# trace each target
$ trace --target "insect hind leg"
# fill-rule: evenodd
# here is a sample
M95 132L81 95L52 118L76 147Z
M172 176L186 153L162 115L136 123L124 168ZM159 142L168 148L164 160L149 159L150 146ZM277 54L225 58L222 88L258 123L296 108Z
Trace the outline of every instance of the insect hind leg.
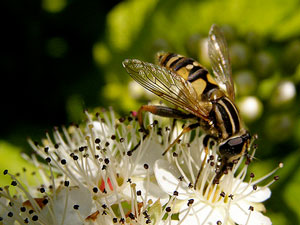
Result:
M196 118L195 115L191 114L188 114L176 109L171 108L163 106L155 105L142 105L138 111L138 115L137 115L140 126L145 133L149 133L148 132L145 128L143 122L143 112L149 112L155 115L172 118L179 119L185 119L192 118Z
M179 110L163 106L153 105L144 105L140 107L140 108L137 115L139 124L141 128L144 132L143 140L148 136L149 132L144 126L143 121L143 112L149 112L155 115L172 118L179 119L195 118L196 117L192 114L187 114ZM140 146L141 142L140 140L127 154L130 155Z

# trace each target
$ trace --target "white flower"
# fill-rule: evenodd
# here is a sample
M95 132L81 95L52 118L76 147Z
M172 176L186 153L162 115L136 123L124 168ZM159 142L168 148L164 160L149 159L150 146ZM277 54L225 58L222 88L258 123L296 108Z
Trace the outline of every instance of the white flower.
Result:
M191 133L185 134L181 137L181 143L174 146L176 152L169 151L164 157L162 153L170 146L170 141L177 137L181 129L178 122L175 127L162 126L163 120L154 120L153 116L148 114L145 122L149 131L148 136L139 131L139 126L134 115L124 118L117 119L111 110L98 115L94 118L86 112L87 120L83 127L79 126L72 126L68 128L62 128L61 132L56 128L53 135L47 134L41 145L36 142L29 141L35 152L45 160L46 164L40 163L36 156L24 156L27 160L32 162L37 169L35 184L30 184L23 176L15 176L7 171L3 172L12 178L11 185L0 188L0 224L59 224L63 225L72 224L120 224L133 225L154 224L158 225L171 224L271 224L270 219L262 214L265 210L262 202L270 197L271 193L269 187L277 177L266 185L259 187L260 182L271 176L276 169L262 178L254 181L254 175L250 173L250 179L246 182L248 165L254 155L255 149L251 156L243 157L227 174L222 176L218 184L214 184L215 169L218 162L217 145L211 148L207 157L204 153L202 141L199 128L192 137Z
M250 180L245 182L248 166L254 155L255 149L249 158L239 160L238 164L234 165L233 169L223 176L218 184L214 184L214 178L216 174L217 156L216 146L210 150L210 155L208 160L204 161L205 156L203 146L198 144L201 138L186 145L180 145L180 154L176 153L172 156L169 154L168 160L161 159L156 161L154 169L157 181L161 188L170 195L175 195L180 202L177 206L179 214L179 218L180 224L244 224L251 225L266 224L271 224L270 219L262 214L265 210L262 202L269 198L271 194L269 187L279 177L275 176L273 180L266 185L260 187L256 186L262 181L271 176L278 168L283 166L281 163L277 168L262 178L254 180L254 174L250 173ZM199 169L201 172L195 186Z
M5 171L12 178L14 186L18 187L16 197L12 197L8 187L0 191L0 212L7 216L0 216L0 220L13 224L14 220L22 224L23 220L44 224L106 224L110 223L133 224L133 220L140 224L147 224L153 220L157 221L157 224L163 221L171 221L171 216L163 220L164 214L158 210L162 211L162 205L171 204L168 194L159 189L153 171L153 167L158 155L164 150L160 142L161 136L156 134L156 129L151 130L147 138L143 138L143 133L139 132L139 126L134 117L116 119L113 110L103 113L101 118L98 113L95 120L86 112L88 120L84 127L74 126L63 128L61 133L56 127L52 138L47 132L47 138L42 141L43 145L29 140L30 144L38 155L45 159L48 164L41 164L35 156L29 157L25 155L26 160L30 161L39 169L36 185L27 185L27 181L21 180ZM25 214L19 210L24 204L32 210L31 215ZM148 119L155 125L152 116ZM152 209L151 217L146 212ZM14 202L13 206L8 206L8 202Z
M131 117L116 119L112 109L108 112L104 112L101 119L98 113L95 120L86 112L88 120L85 128L82 129L77 126L71 126L69 129L63 128L63 135L56 128L52 139L47 133L47 139L43 140L43 147L30 141L31 145L35 151L54 167L55 170L60 172L69 179L72 185L82 185L89 189L94 196L93 200L100 200L99 204L108 203L103 201L104 196L111 205L117 201L116 192L129 198L130 194L130 186L128 181L135 182L141 190L145 190L145 184L150 185L148 196L155 200L159 198L166 202L168 195L158 189L153 172L153 167L155 160L162 150L162 146L158 144L152 131L147 138L143 140L143 133L138 132L138 125L135 120ZM150 177L154 177L145 183L146 177ZM136 146L138 146L134 152L130 151ZM126 119L129 123L124 123Z

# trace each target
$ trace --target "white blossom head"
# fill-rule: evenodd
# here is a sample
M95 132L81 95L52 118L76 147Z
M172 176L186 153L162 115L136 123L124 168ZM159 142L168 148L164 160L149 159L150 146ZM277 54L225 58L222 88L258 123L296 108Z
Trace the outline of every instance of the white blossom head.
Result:
M262 202L269 198L271 194L269 186L279 177L275 176L268 184L259 185L274 173L276 169L263 177L258 179L254 179L254 174L248 172L248 165L254 157L255 149L251 151L251 155L244 156L225 174L221 177L218 183L213 182L217 167L220 163L216 145L209 145L209 155L204 153L203 140L199 129L192 135L188 133L183 135L180 142L174 146L175 150L171 150L164 157L162 154L181 131L180 126L169 126L170 122L159 119L155 120L151 114L145 118L149 132L145 135L140 129L134 113L126 117L117 118L113 110L99 112L93 117L86 111L87 121L80 126L74 125L60 130L55 128L53 134L47 133L45 139L41 143L29 141L36 154L31 156L23 155L27 160L32 162L37 168L35 183L31 184L21 176L16 176L4 171L12 180L11 185L0 188L0 222L7 224L112 224L254 224L271 224L270 219L262 214L265 210ZM42 157L45 163L39 161L35 155Z

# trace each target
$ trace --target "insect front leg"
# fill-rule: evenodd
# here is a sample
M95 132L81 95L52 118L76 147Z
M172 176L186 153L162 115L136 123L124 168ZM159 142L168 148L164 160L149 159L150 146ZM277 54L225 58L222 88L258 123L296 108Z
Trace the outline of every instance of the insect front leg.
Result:
M184 128L183 129L182 131L178 136L168 147L163 153L162 155L165 155L179 140L183 134L187 133L196 128L200 126L201 125L198 121L197 123L192 124Z
M202 162L201 166L197 175L196 180L194 185L194 189L196 189L197 186L196 186L200 177L200 175L203 169L203 167L206 162L209 151L209 146L211 142L212 141L216 142L216 137L215 137L211 135L207 134L203 139L203 143L205 154L204 160Z
M142 105L138 111L138 121L140 125L144 132L148 133L148 132L145 128L143 122L143 112L149 112L155 115L172 118L178 119L182 119L195 118L195 115L191 114L187 114L179 110L163 106L153 105Z

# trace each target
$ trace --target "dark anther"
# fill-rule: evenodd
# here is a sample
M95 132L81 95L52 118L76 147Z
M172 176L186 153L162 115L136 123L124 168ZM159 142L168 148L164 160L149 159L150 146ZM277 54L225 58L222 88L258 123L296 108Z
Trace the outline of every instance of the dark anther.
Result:
M47 163L50 163L51 162L51 158L49 157L48 157L45 159Z
M194 199L189 199L187 205L190 206L194 203Z
M94 187L93 190L94 193L97 193L98 192L98 188L96 187Z
M144 169L148 169L149 168L148 164L144 164Z
M78 210L79 209L79 205L75 205L74 204L73 209Z
M65 165L66 164L66 160L64 159L62 159L61 162L62 165Z
M129 218L134 219L135 219L135 217L133 213L129 213L129 216L128 214Z
M173 194L174 196L178 196L178 191L174 191Z
M45 199L41 202L45 205L47 205L49 201L47 200L49 199Z
M96 144L98 144L102 141L98 138L96 138L95 141Z
M166 212L171 212L171 207L166 207L165 211L166 209Z
M37 221L38 220L38 216L36 215L35 214L32 218L33 221Z
M64 181L64 186L67 187L69 186L70 182L68 181Z

